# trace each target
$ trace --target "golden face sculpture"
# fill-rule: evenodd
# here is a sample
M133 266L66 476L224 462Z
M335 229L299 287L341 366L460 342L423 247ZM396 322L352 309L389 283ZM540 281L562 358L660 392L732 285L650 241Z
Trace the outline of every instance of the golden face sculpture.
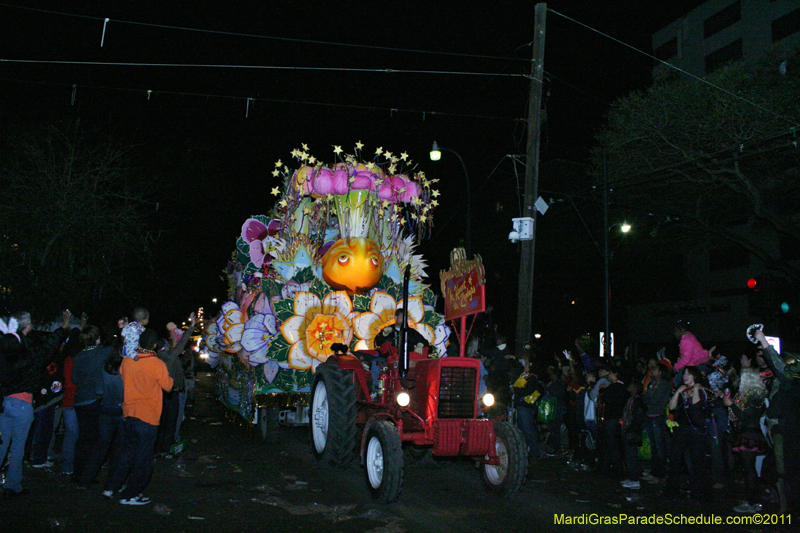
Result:
M346 290L352 294L360 294L373 288L378 282L383 274L384 262L377 244L371 240L361 237L342 239L335 242L322 258L322 265L323 279L333 288L339 290Z

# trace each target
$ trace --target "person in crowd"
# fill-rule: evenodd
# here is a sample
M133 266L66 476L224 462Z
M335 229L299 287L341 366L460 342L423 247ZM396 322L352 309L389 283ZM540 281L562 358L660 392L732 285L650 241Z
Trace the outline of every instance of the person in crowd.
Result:
M103 369L105 361L114 349L110 345L100 345L101 337L99 327L92 325L87 325L80 337L81 343L84 347L75 357L72 373L72 380L76 386L74 403L78 424L78 438L75 448L74 471L72 477L73 482L78 483L82 474L84 466L98 436L100 411L100 401L102 397Z
M529 457L538 459L542 454L536 427L537 413L536 405L544 391L544 387L536 375L532 372L529 357L525 355L519 359L523 364L523 371L515 381L513 385L514 400L517 416L517 423L527 444Z
M173 443L179 414L179 392L183 392L185 388L185 380L183 366L180 358L190 339L195 323L195 316L193 312L189 318L189 329L183 333L177 344L171 350L167 341L161 341L161 348L158 352L158 357L166 364L170 377L173 381L172 390L163 392L163 403L155 448L155 454L167 455Z
M726 437L729 427L729 415L728 408L723 404L722 397L729 386L727 373L728 367L728 362L726 357L712 349L709 353L710 370L707 375L710 391L715 394L711 404L711 417L709 429L709 448L711 455L712 475L714 483L713 488L718 490L722 489L729 483L730 465L729 461L730 449L729 443Z
M759 512L764 508L758 502L758 477L756 467L756 457L767 453L768 445L761 428L760 420L766 410L765 400L767 395L767 390L757 370L749 366L750 360L743 356L743 365L738 392L734 398L722 395L722 400L725 406L729 408L734 422L734 440L731 451L740 455L745 484L745 499L733 509L740 513L752 513Z
M64 428L61 450L61 474L72 476L74 467L74 454L79 432L77 416L74 407L74 402L76 387L72 379L72 375L75 355L81 350L82 346L79 333L72 342L68 341L63 350L66 355L63 362L64 382L63 396L61 406L62 417Z
M9 322L13 321L17 327L7 327L8 332L0 338L0 354L6 380L2 383L3 395L3 410L0 416L0 434L2 438L0 445L0 464L9 452L8 470L3 483L3 496L7 498L21 495L27 492L22 485L22 467L25 445L33 418L33 393L40 385L40 369L67 337L71 314L67 309L62 316L63 320L61 326L55 332L33 339L28 337L32 329L31 315L27 312L16 313Z
M657 363L650 368L650 378L646 389L643 394L643 401L646 409L645 428L650 444L652 470L641 478L649 483L657 483L667 476L667 460L669 456L666 422L667 407L672 393L670 382L671 378L669 370L663 364Z
M179 410L174 440L177 442L181 441L180 431L182 424L185 419L186 405L192 402L196 384L195 375L195 360L191 348L186 347L180 357L184 374L184 390L179 393Z
M710 399L707 390L703 387L704 377L696 366L687 366L683 375L683 383L674 393L668 404L670 410L674 412L677 425L672 436L671 451L666 490L668 496L674 499L679 498L681 472L685 461L685 454L689 455L690 460L689 485L692 499L707 502L711 500L709 481L708 463L705 458L708 432L707 421L710 414Z
M560 375L560 367L553 366L549 366L547 370L548 382L545 388L546 394L555 399L556 403L555 415L552 420L547 423L548 427L548 431L547 448L546 453L551 456L559 453L562 444L561 440L561 428L566 411L567 399L567 389L565 384Z
M642 436L645 419L646 408L642 398L642 386L638 380L632 380L627 387L627 391L630 396L625 405L621 421L621 432L625 456L625 461L628 478L622 481L622 487L636 490L640 489L639 475L640 471L639 458L639 448L644 440Z
M607 475L615 476L621 473L623 453L620 422L629 396L626 386L620 378L617 369L611 369L608 373L607 378L610 384L602 389L598 403L601 407L602 419L602 432L603 438L601 442L602 455L603 459L602 468Z
M118 321L119 326L122 330L121 334L124 340L123 357L137 358L137 351L139 347L138 342L139 337L142 333L149 322L149 311L143 307L136 307L133 312L134 321L129 323L126 316Z
M521 370L516 362L515 356L511 353L510 348L504 335L498 335L496 339L496 345L487 352L487 357L489 361L489 375L490 391L497 395L504 391L506 397L508 394L508 389L511 382L511 378ZM493 384L496 391L492 390Z
M123 384L124 398L122 407L124 420L123 424L125 439L122 451L114 465L112 474L107 481L104 495L111 497L119 489L127 477L127 484L120 494L120 505L148 505L152 500L142 494L149 482L153 467L153 453L163 404L162 391L170 391L174 383L168 372L166 365L157 355L158 336L154 330L146 329L139 338L140 347L137 353L138 359L125 356L120 368Z
M771 389L769 395L769 406L766 412L774 449L778 479L777 485L780 498L780 514L800 512L800 356L787 352L781 356L768 342L762 329L753 325L748 330L748 337L761 347L763 355L773 374Z
M568 449L571 455L574 456L579 447L580 435L584 425L583 422L584 416L583 393L585 389L584 384L576 368L574 359L569 358L569 366L562 367L562 373L566 368L566 372L561 379L565 382L566 390L567 410L564 419L567 431L568 439Z
M53 460L53 454L50 449L54 434L56 414L61 403L64 393L64 375L63 368L64 358L67 353L75 353L73 347L77 345L80 332L77 328L71 328L68 337L47 359L40 370L40 385L33 394L34 421L30 431L28 443L30 462L32 467L37 469L44 468L49 469L54 466ZM43 331L33 330L30 335L34 340Z
M105 361L103 371L103 393L101 401L98 429L98 436L84 466L78 485L79 489L87 489L96 477L110 452L110 458L111 465L117 464L120 457L124 441L122 404L124 399L123 384L119 370L123 359L121 353L122 345L114 345L111 353ZM104 497L113 497L113 491L107 485L103 492ZM113 470L106 479L110 480L113 476Z
M576 404L577 410L576 414L581 422L581 430L578 443L578 447L571 461L573 468L584 470L588 469L590 465L595 464L597 460L598 424L597 401L591 398L590 393L597 380L597 371L585 372L581 391L577 394Z
M675 337L679 342L679 358L672 368L676 374L672 384L677 388L682 384L683 369L688 366L699 366L705 364L709 361L709 351L704 349L702 345L694 334L690 331L691 327L689 321L679 320L675 325L673 329L673 333Z

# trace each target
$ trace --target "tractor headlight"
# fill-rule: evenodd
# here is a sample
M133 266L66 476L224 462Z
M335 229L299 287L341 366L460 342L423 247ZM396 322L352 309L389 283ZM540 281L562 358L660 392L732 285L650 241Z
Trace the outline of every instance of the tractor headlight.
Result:
M402 391L397 395L396 400L398 404L402 407L405 407L409 405L410 401L410 397L408 393L404 391Z
M491 407L495 402L495 400L494 396L490 393L486 393L482 398L482 400L483 404L487 407Z

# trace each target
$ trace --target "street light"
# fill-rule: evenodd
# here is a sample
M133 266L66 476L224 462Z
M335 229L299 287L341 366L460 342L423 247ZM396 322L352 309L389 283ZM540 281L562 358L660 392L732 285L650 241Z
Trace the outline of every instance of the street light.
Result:
M471 204L470 183L466 166L461 156L454 150L444 147L440 147L434 139L430 153L430 157L431 161L439 161L441 158L441 152L446 151L452 153L459 159L465 174L467 199L466 206L466 235L465 246L468 258L471 252Z
M610 227L607 224L607 208L605 214L606 229L604 236L604 263L605 285L605 291L604 314L605 322L603 342L603 355L611 356L611 350L610 348L611 342L609 322L610 310L610 261L613 251L609 251L609 240L608 235L615 226L619 225L621 233L627 234L631 230L632 226L626 222L619 224L615 224Z

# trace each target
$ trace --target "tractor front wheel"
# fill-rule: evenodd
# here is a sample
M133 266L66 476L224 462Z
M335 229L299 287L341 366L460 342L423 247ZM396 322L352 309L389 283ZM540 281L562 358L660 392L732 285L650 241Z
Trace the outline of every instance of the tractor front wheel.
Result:
M396 501L399 497L402 491L404 472L403 455L400 438L396 428L392 423L385 421L378 421L369 426L367 432L364 458L367 480L373 498L381 503L387 504Z
M481 471L482 480L487 489L504 497L513 497L519 493L525 481L528 467L527 448L520 430L516 426L504 421L495 424L495 450L500 462L498 465L483 464Z
M321 465L336 468L346 468L353 459L356 439L356 392L351 373L340 368L336 362L332 361L321 364L317 367L312 389L309 426L311 430L312 448L315 457Z

